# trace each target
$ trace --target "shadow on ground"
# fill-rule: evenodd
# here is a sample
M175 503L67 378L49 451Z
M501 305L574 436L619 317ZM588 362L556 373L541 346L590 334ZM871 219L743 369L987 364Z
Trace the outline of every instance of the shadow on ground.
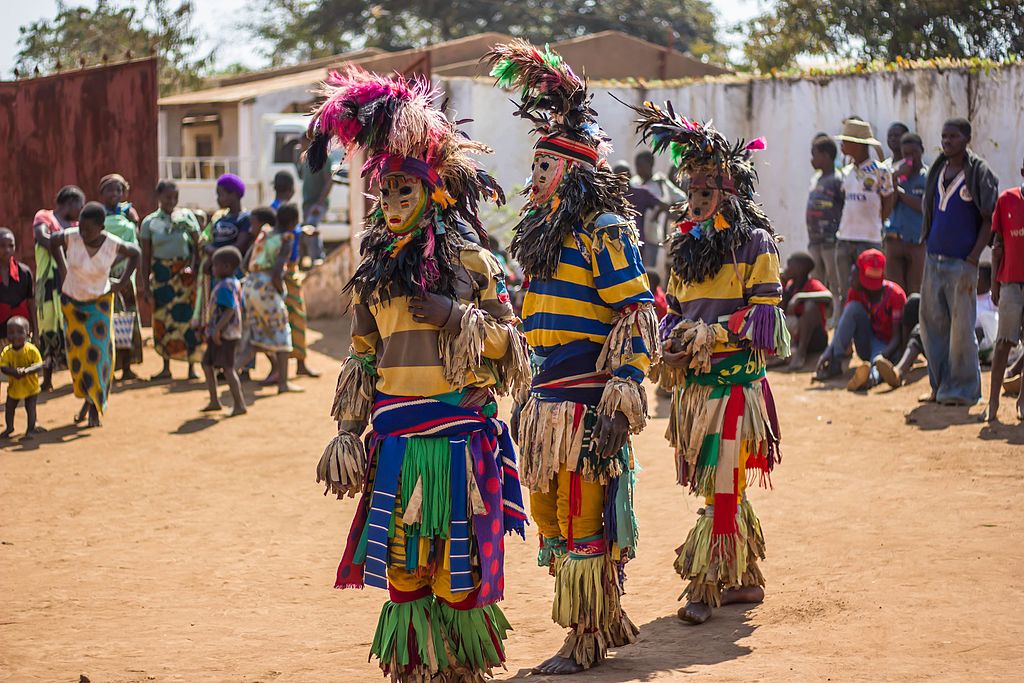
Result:
M699 627L686 625L674 616L661 617L641 626L637 643L614 651L614 656L600 666L585 673L586 680L604 683L617 683L629 681L648 681L672 672L692 674L691 667L714 665L749 655L752 649L737 642L753 634L754 626L747 621L747 611L755 605L729 605L716 610L712 619ZM564 676L534 674L531 669L520 669L512 680L548 681L565 680Z

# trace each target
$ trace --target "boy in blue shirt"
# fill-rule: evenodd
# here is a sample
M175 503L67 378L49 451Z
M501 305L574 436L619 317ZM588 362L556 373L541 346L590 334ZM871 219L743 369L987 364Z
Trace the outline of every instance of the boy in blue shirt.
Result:
M901 137L902 160L894 165L893 175L896 188L896 202L885 229L884 248L886 259L886 278L900 285L908 295L919 292L924 271L925 247L922 241L922 199L924 194L927 169L922 163L923 143L919 135L908 132Z

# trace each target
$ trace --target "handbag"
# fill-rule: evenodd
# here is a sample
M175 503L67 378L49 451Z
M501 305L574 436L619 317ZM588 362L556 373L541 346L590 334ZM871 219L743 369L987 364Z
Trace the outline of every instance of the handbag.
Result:
M123 311L114 312L113 317L114 347L118 350L133 349L134 332L135 323L137 312L121 310ZM122 310L124 306L123 300L118 299L121 304Z

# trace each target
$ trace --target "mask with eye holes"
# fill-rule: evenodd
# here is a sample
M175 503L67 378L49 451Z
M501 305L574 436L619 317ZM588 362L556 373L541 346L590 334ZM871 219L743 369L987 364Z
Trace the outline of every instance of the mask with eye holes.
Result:
M396 234L404 234L415 228L426 209L428 201L427 193L423 183L418 177L404 173L392 173L382 177L380 181L380 204L388 230Z
M713 217L720 209L722 190L705 183L692 183L687 193L688 207L688 216L690 220L697 222L705 221Z
M538 205L546 203L550 199L561 182L565 172L567 164L565 159L540 151L535 153L532 167L531 190L531 199L533 203Z

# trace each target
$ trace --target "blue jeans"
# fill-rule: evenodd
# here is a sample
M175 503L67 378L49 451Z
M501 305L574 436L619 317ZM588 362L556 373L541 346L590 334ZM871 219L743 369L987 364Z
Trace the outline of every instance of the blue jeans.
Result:
M884 352L889 344L876 336L872 328L869 312L860 302L852 301L845 306L836 327L832 341L825 354L829 354L833 361L838 361L852 342L857 354L863 361L873 363L875 359Z
M978 353L978 342L975 332L977 312L976 307L978 268L963 260L928 254L926 262L921 292L920 324L922 340L927 360L931 388L937 401L959 400L972 404L981 399L981 377Z

